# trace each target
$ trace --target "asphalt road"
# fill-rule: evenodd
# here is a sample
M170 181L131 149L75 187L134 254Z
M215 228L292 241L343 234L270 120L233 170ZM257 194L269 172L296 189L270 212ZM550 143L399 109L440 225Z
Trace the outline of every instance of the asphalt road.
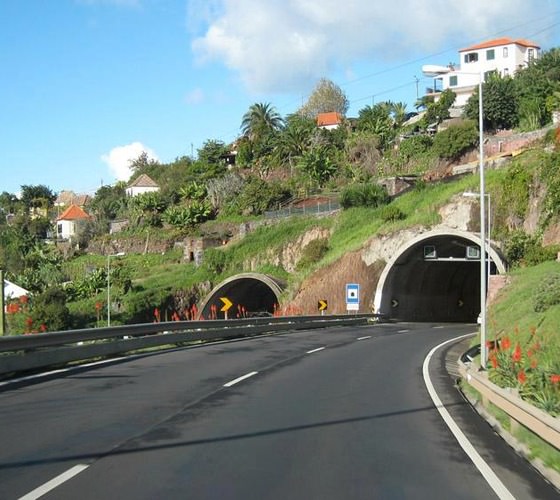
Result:
M431 348L443 341L475 330L471 325L383 324L357 328L341 328L279 335L168 352L67 372L27 383L3 386L0 391L0 498L87 499L290 499L497 498L492 488L458 444L431 401L422 378L422 364ZM429 368L435 387L447 409L514 498L558 498L558 493L518 456L465 404L444 369L445 347L436 353Z

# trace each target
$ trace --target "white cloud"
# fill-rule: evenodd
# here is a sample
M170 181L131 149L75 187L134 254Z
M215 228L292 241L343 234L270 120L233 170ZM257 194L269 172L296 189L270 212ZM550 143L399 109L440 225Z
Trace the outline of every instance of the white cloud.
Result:
M193 41L192 48L200 61L218 60L237 73L246 86L252 91L265 92L288 90L300 90L335 68L344 69L359 61L386 62L412 60L420 55L471 43L495 36L527 36L527 29L537 30L534 24L527 28L527 21L553 10L556 0L470 0L466 2L443 0L348 0L250 0L211 0L211 7L202 10L195 19L196 6L200 6L200 0L190 0L189 8L190 24L194 26L206 25L204 33ZM512 29L524 24L524 28Z
M149 159L159 160L157 156L153 150L145 146L140 142L134 142L128 145L113 147L110 152L101 156L101 160L107 164L111 172L118 181L127 181L130 177L132 173L130 167L131 162L139 157L144 152L146 153Z

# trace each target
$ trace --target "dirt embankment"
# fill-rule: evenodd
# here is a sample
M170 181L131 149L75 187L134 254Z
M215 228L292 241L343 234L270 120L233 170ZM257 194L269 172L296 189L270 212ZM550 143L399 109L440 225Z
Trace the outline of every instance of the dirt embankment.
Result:
M375 288L385 264L381 261L377 261L370 265L366 265L361 256L361 250L347 254L334 263L318 271L304 281L294 298L289 303L288 305L304 314L318 314L318 300L326 300L328 304L327 314L346 314L346 283L358 283L360 287L360 313L372 312L371 307L375 292Z

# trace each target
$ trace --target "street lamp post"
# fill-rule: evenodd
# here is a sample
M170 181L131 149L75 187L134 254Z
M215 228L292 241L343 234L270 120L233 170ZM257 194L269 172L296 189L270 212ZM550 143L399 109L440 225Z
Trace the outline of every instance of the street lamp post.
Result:
M482 87L484 79L484 71L476 72L453 71L454 73L463 74L478 75L479 79L478 89L479 105L479 179L480 186L479 188L480 200L480 247L481 251L480 268L480 303L481 307L480 340L480 359L481 369L485 370L487 362L486 331L486 297L487 293L486 274L486 230L485 215L486 211L485 202L485 186L483 128L483 98ZM426 66L423 72L426 76L437 76L445 73L449 73L449 68L445 68Z
M486 312L486 298L487 294L486 271L486 241L485 237L486 233L485 220L485 186L483 128L483 98L482 87L484 76L482 70L479 75L479 161L480 223L481 254L480 267L480 296L481 316L480 339L480 361L481 369L485 370L487 362L486 329L487 323Z
M110 327L111 325L111 313L110 292L110 257L118 257L126 255L124 252L119 252L115 254L108 254L107 257L107 326Z

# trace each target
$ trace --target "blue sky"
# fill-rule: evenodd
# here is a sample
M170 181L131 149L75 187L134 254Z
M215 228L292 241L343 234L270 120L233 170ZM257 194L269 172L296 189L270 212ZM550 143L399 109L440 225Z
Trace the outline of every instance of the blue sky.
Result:
M21 185L45 184L56 192L64 189L93 193L100 185L128 179L128 162L143 150L163 162L194 152L209 138L231 142L237 137L242 116L253 102L270 102L283 116L296 111L322 76L331 79L345 91L351 103L348 116L355 116L362 107L382 100L403 101L413 110L417 81L420 95L430 82L421 76L422 64L457 62L457 49L498 36L525 37L537 42L544 50L560 46L560 4L559 0L393 0L389 2L378 0L0 0L0 190L18 194Z

